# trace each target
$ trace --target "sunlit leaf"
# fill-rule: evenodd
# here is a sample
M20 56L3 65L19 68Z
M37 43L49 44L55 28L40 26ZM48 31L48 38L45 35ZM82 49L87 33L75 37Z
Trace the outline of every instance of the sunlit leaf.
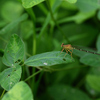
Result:
M21 59L22 61L24 57L24 44L22 40L15 34L13 35L12 35L9 41L9 43L8 43L6 48L5 49L5 50L3 58L3 63L8 66L12 66L13 67L16 63L20 63Z
M61 0L64 1L68 1L70 3L76 3L78 1L76 0Z
M9 90L19 81L21 77L21 71L22 73L21 68L21 66L17 65L17 66L14 67L16 68L10 68L6 69L2 72L0 74L0 83L3 88L8 91Z
M23 7L28 8L30 8L44 1L45 0L22 0L22 3Z
M70 55L67 54L65 57L64 56L66 53L63 52L62 54L61 51L54 51L52 52L48 52L40 54L38 54L27 59L25 62L26 65L31 66L37 67L40 66L49 66L59 64L68 63L73 62L73 60Z
M3 100L34 100L33 97L31 90L27 84L25 82L21 81L22 82L17 83L11 90L6 93L2 99Z

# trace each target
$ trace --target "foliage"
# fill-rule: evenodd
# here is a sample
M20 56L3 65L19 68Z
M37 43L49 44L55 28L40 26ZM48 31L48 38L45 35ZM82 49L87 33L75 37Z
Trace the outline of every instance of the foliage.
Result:
M3 100L46 100L44 99L53 100L100 100L100 70L100 35L99 31L100 27L100 0L6 0L0 0L1 9L0 10L0 87L0 99ZM73 46L70 48L67 47L63 52L60 51L64 48L60 47L62 43L66 44L70 44ZM75 46L77 48L81 48L81 50L72 48ZM90 48L96 48L98 51L92 49ZM83 52L87 50L88 52Z

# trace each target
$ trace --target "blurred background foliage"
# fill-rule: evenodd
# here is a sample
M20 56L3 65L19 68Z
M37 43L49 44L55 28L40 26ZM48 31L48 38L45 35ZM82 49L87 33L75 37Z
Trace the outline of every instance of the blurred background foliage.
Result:
M2 72L6 67L2 62L1 58L2 58L5 47L8 42L11 35L15 33L19 35L23 40L25 44L26 55L25 58L27 58L27 55L32 55L30 56L37 54L50 51L61 51L61 45L62 43L67 44L72 43L70 44L75 45L84 49L86 47L91 47L86 49L89 50L95 51L89 48L95 48L99 54L100 52L100 0L77 0L77 2L73 3L71 3L66 0L49 0L49 3L43 0L39 0L42 1L41 2L34 5L34 2L31 6L31 2L30 4L24 0L0 0L0 54L0 72ZM32 91L35 96L35 100L46 100L44 99L53 100L100 100L100 55L95 55L88 53L76 50L74 50L73 53L73 57L75 60L75 62L69 64L65 64L52 66L50 67L54 70L50 72L45 72L37 76L35 80L38 82L37 90L33 90L33 84L34 86L32 79L30 80L31 82L30 86ZM25 73L26 73L26 68L23 69L22 79L25 79L27 77ZM29 74L31 74L35 71L31 68L29 68L30 70ZM2 93L2 89L0 86L0 93ZM51 10L50 12L49 4L50 4ZM38 91L34 93L34 91Z

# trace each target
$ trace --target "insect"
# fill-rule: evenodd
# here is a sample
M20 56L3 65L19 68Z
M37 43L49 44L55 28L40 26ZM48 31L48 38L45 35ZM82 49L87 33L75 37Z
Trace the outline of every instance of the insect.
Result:
M75 49L86 52L94 54L100 55L100 54L93 52L81 49L74 47L70 44L64 45L64 43L62 43L61 46L63 48L61 52L63 52L64 48L66 51L66 53L64 57L68 54L69 51L71 54L71 58L72 56L73 49Z
M71 46L71 44L64 45L64 43L62 43L61 46L63 48L61 52L62 53L65 48L66 52L66 53L64 57L68 54L69 51L71 53L71 57L72 57L72 53L74 48Z

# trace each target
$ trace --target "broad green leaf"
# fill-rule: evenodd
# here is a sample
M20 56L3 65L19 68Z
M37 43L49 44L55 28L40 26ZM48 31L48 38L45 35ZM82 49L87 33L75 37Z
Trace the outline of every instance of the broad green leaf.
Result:
M51 96L53 100L91 100L85 93L77 89L73 88L72 87L60 84L59 85L55 84L57 85L50 86L48 89L48 93L50 96L50 98Z
M28 15L27 14L23 14L23 15L14 21L4 27L0 30L0 34L4 34L7 33L8 35L8 32L15 28L19 23L27 19L28 17Z
M79 9L83 12L89 12L97 10L99 7L100 9L100 4L99 0L77 0L76 4Z
M100 54L100 35L99 33L98 38L96 44L97 49Z
M22 0L22 3L23 7L28 8L30 8L44 1L45 0Z
M83 56L82 56L80 60L81 63L91 66L99 67L100 65L100 55L92 54L87 54Z
M95 90L100 92L100 76L92 75L87 75L86 82L87 80L88 85L91 85L89 86Z
M2 59L4 64L11 67L12 66L13 68L16 63L20 63L21 59L22 61L24 57L24 44L22 40L19 38L21 37L19 37L15 34L13 34L10 39L8 45L7 43L7 48L6 46L4 54L3 59Z
M1 8L1 15L5 20L9 21L13 21L17 19L19 16L20 18L21 13L22 15L23 9L23 8L19 2L12 1L9 1L5 2ZM13 11L12 9L13 7Z
M70 3L76 3L78 1L76 0L61 0L64 1L68 1Z
M0 83L3 88L8 91L9 90L20 80L22 71L21 68L22 67L18 65L13 68L10 68L6 69L2 72L0 74Z
M38 54L27 59L25 62L26 65L31 66L37 67L40 66L50 66L58 64L68 63L73 62L73 59L71 59L71 56L67 54L64 58L64 55L67 53L63 52L61 54L61 51L55 51L51 52L48 52L40 54Z
M27 84L25 82L21 81L22 82L17 83L11 90L6 93L2 99L3 100L34 100L33 97L31 90Z

